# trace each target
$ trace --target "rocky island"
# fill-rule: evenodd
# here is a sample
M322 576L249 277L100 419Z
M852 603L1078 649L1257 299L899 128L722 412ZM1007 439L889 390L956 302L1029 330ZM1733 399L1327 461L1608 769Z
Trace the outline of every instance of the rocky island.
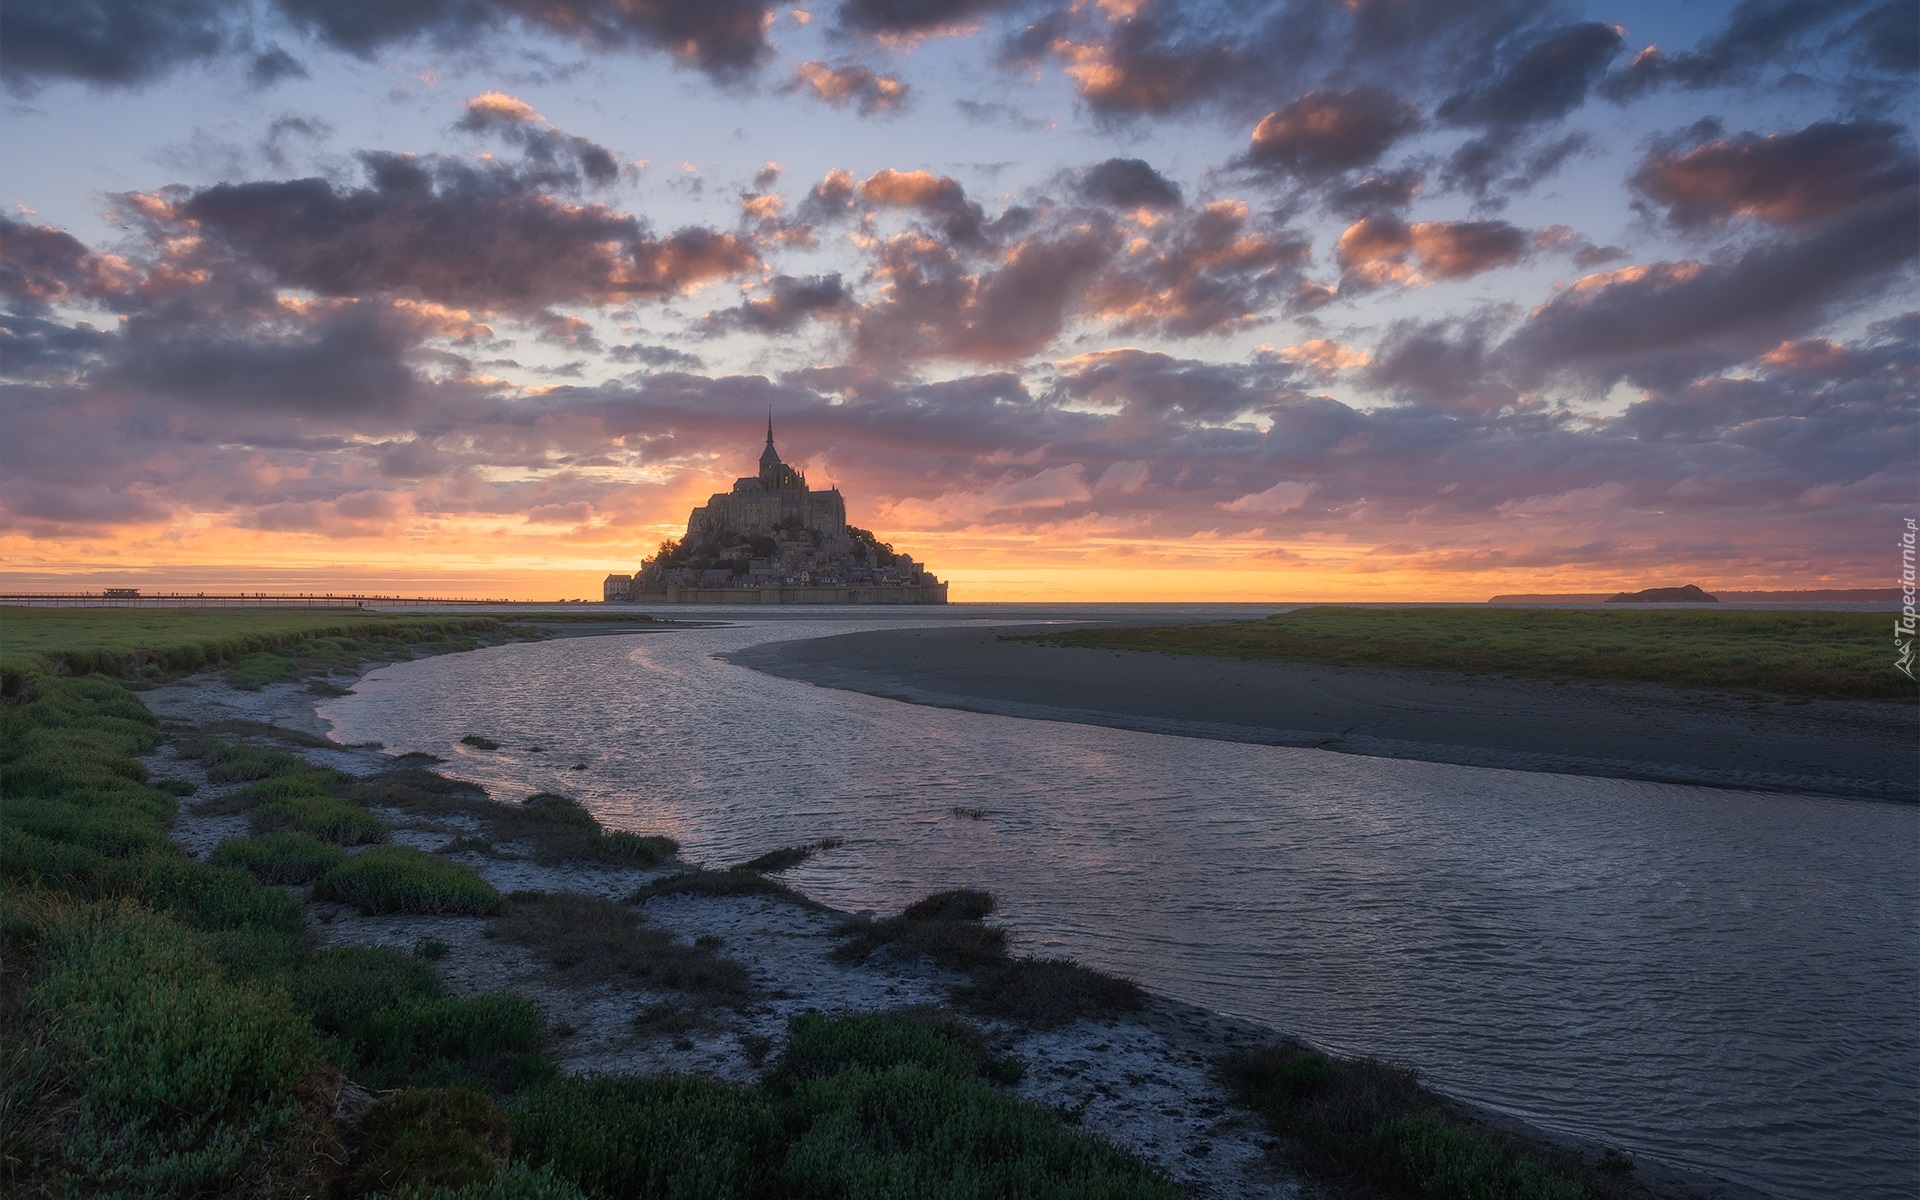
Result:
M728 493L718 493L690 513L685 536L664 542L634 576L610 575L605 582L604 600L678 604L945 604L949 585L869 531L847 524L845 502L837 488L811 489L803 473L784 463L776 450L771 416L757 474L737 479Z

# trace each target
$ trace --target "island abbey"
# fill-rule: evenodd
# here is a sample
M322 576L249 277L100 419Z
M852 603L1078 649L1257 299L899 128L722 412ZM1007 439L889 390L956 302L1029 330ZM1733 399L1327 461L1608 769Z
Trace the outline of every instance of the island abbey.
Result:
M810 489L804 474L779 459L770 418L757 475L737 479L728 493L716 494L690 514L684 538L664 543L657 554L643 562L636 576L610 575L605 582L605 600L677 604L945 604L948 586L911 558L847 522L845 502L837 488Z

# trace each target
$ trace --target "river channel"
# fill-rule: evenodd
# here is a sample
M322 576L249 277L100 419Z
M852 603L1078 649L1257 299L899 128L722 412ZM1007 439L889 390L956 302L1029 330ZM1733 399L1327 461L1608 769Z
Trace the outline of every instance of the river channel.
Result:
M790 844L837 837L845 845L788 874L788 883L841 909L888 911L939 887L989 888L1024 952L1074 957L1180 998L1261 1022L1331 1049L1411 1062L1437 1087L1537 1123L1788 1197L1912 1197L1920 1185L1920 809L1898 805L1484 769L1196 739L925 707L769 677L712 657L747 645L901 625L899 618L795 618L716 627L519 644L386 666L322 708L338 739L434 753L505 800L548 789L577 795L610 826L676 836L690 859L719 866ZM485 754L459 744L466 733L498 739L507 749Z

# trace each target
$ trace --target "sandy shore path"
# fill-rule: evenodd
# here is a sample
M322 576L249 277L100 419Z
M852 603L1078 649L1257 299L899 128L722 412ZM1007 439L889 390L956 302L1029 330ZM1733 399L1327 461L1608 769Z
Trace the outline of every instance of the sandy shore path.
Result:
M1005 638L1031 629L890 629L755 646L725 656L729 661L781 677L921 704L1147 731L1475 766L1920 802L1920 723L1912 706L1867 701L1787 700L1637 685L1555 684L1546 681L1061 647Z

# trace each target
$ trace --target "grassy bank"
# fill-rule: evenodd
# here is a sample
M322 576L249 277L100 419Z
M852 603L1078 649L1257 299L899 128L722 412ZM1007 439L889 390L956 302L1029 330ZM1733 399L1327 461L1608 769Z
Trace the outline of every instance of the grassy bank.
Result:
M135 678L182 674L225 665L241 687L293 679L303 672L350 667L365 657L405 656L411 647L448 650L470 648L478 637L501 635L507 628L499 618L488 616L422 616L343 610L211 609L64 609L0 607L0 692L12 697L27 676L103 674Z
M471 786L410 767L361 781L311 766L292 753L200 730L175 746L227 790L201 800L209 812L248 813L253 836L230 839L200 863L168 836L184 786L152 778L141 760L166 737L135 691L140 675L221 666L267 683L311 662L381 651L409 635L446 650L489 626L283 613L34 613L6 622L10 685L0 708L0 1192L10 1196L414 1197L418 1200L623 1200L628 1197L852 1197L1087 1196L1171 1200L1179 1193L1140 1161L1005 1093L1008 1065L982 1053L978 1036L948 1017L898 1014L795 1018L786 1047L753 1086L674 1076L564 1080L548 1056L554 1035L537 1007L510 993L452 997L424 957L388 947L314 949L304 907L321 894L372 912L493 915L498 936L537 943L556 971L654 979L703 1003L736 1003L754 993L744 974L700 942L689 947L642 924L636 907L577 897L498 894L477 874L442 857L391 844L374 806L456 815L476 821L483 854L495 839L531 844L535 858L649 863L673 851L670 840L607 832L565 796L499 805ZM914 920L974 920L942 910Z
M1027 638L1062 646L1516 676L1571 682L1654 683L1680 687L1754 691L1790 696L1915 701L1920 689L1894 669L1887 616L1872 613L1715 611L1609 611L1491 608L1370 609L1326 606L1297 610L1261 620L1160 627L1079 629Z

